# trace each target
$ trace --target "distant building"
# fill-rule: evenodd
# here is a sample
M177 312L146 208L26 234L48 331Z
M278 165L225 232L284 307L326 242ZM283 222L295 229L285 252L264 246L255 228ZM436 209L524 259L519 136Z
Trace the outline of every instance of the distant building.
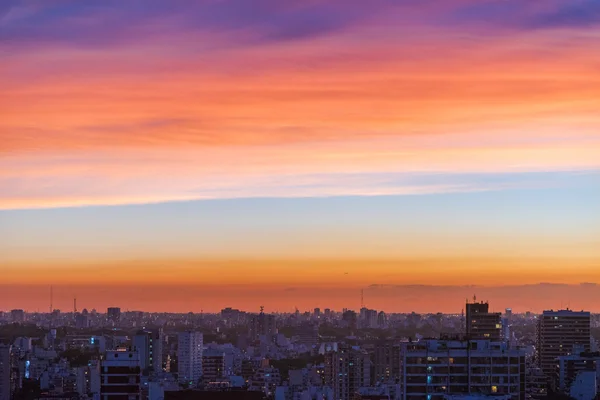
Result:
M14 323L23 323L25 319L25 314L23 310L21 309L13 309L15 310L11 310L11 321Z
M106 352L106 358L101 363L101 383L100 394L101 400L141 400L141 371L139 353L131 350L119 349L119 350Z
M262 311L258 314L252 315L249 328L249 335L251 339L255 339L261 335L269 336L273 336L277 334L277 330L276 325L275 316L271 314L266 314Z
M109 307L107 310L107 319L112 322L116 324L116 323L120 322L121 314L121 309L118 307Z
M378 314L377 319L377 323L379 328L383 328L382 329L387 327L387 316L384 311L380 311Z
M178 372L179 382L188 384L193 387L197 385L202 376L203 337L202 333L189 331L190 332L180 332L178 335Z
M370 358L367 352L359 348L346 346L340 346L337 352L330 352L325 355L325 384L333 389L334 400L349 400L353 399L360 387L370 386L370 369L371 365Z
M347 310L343 312L342 316L342 320L346 326L352 330L356 330L357 329L357 325L358 319L356 312L351 310Z
M501 313L489 313L489 304L484 302L478 303L466 303L466 332L467 338L473 340L488 339L493 341L497 341L501 340L502 334Z
M314 346L318 343L319 337L318 329L318 325L306 322L308 323L302 323L296 330L296 334L298 338L298 343L303 344L310 348L310 347Z
M556 370L557 358L562 356L571 355L576 348L581 349L586 352L590 351L591 343L590 320L590 313L582 311L578 312L573 311L568 310L551 311L544 311L538 321L537 333L536 358L539 366L547 377L553 378Z
M514 400L525 400L525 354L523 350L509 347L506 343L487 340L424 340L422 341L402 344L402 375L404 391L403 400L440 400L449 395L460 393L475 393L485 395L508 395Z
M77 313L75 319L75 324L77 329L86 329L90 327L91 325L91 321L88 314L86 313L80 313L82 314Z

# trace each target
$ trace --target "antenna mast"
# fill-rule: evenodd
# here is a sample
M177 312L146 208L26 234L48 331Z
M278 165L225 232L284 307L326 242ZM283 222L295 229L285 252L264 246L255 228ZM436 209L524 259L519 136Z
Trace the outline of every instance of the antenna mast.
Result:
M364 308L364 289L361 289L361 308Z

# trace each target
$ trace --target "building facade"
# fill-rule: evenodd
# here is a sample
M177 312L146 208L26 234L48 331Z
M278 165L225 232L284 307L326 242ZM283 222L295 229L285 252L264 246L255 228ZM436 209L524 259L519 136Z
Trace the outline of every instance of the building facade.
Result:
M557 361L558 357L570 355L577 349L581 349L586 352L590 351L591 343L590 320L590 312L576 312L568 309L556 311L546 311L539 317L537 331L536 358L538 365L547 377L551 379L555 377Z
M333 395L335 400L348 400L353 399L361 387L370 386L370 369L371 365L370 358L367 352L357 347L340 346L337 352L330 352L325 355L325 383L333 389Z
M159 328L154 330L142 330L137 332L133 340L134 348L139 352L142 371L147 371L160 372L162 369L162 358L163 354L162 347L162 332Z
M493 395L508 395L515 400L525 400L525 352L517 348L509 348L506 343L487 340L456 340L426 340L402 345L402 383L404 400L418 399L439 400L450 394Z
M180 332L178 335L178 377L180 383L184 383L195 387L199 382L202 376L203 337L202 333L189 331L190 332Z
M501 313L489 313L489 304L484 302L478 303L466 303L466 334L468 339L475 340L488 339L494 341L500 341L502 336Z
M12 347L9 345L0 345L0 400L11 400L14 388L13 379Z
M118 349L117 351L106 351L106 357L101 363L101 381L100 396L101 400L141 400L141 371L139 353L129 349Z

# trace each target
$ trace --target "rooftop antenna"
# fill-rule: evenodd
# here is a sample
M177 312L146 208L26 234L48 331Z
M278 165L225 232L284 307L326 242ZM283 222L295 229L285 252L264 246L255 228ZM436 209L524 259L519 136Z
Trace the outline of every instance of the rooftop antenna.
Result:
M361 308L364 308L364 289L361 289Z
M476 295L474 294L473 298L473 302L476 303L477 299Z
M50 289L50 305L49 312L52 313L53 311L53 287L51 284Z
M260 308L260 312L261 314L264 313L264 306L261 305Z
M74 311L73 310L74 314L77 313L77 300L75 296L74 298L74 309L73 307Z

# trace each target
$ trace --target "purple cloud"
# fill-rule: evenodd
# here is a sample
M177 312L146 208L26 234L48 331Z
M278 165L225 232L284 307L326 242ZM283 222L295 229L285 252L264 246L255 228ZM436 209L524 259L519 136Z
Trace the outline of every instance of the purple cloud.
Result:
M209 0L194 2L183 0L153 0L129 2L110 0L91 0L83 2L73 1L50 1L43 6L14 2L3 6L0 10L4 15L17 8L28 8L30 12L22 14L22 18L4 19L0 21L0 27L4 44L58 43L75 46L101 46L146 39L161 35L190 31L239 33L240 40L279 41L301 39L326 34L351 25L364 18L390 6L391 2L376 0L367 6L357 1L327 1L229 0L225 1Z

